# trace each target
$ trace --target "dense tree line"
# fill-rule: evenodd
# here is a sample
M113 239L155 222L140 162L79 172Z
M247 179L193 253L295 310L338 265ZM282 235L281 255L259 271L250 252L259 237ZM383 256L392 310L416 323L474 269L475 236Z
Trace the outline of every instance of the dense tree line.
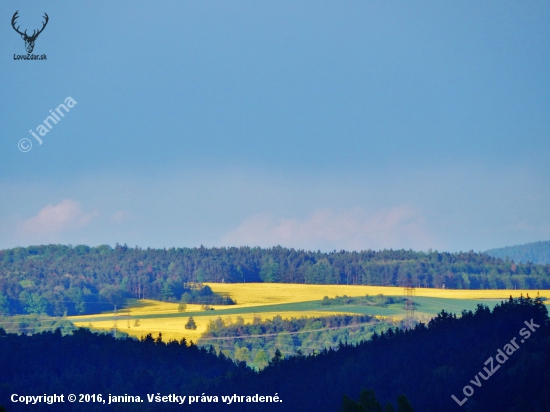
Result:
M307 355L318 353L326 348L337 348L340 342L357 343L369 339L374 333L388 329L389 325L370 316L362 315L332 315L334 316L283 319L280 315L270 319L262 320L259 316L255 316L252 322L245 323L243 318L239 316L234 320L218 318L210 321L206 331L197 342L198 345L213 346L215 350L238 362L245 362L256 369L260 369L266 366L277 350L285 356L299 354Z
M46 331L54 331L58 329L64 334L72 333L76 328L69 320L62 318L56 318L40 315L32 314L34 315L27 315L5 316L0 317L0 327L9 333L26 334L31 334L40 333Z
M149 336L141 341L94 334L82 328L65 337L59 332L46 332L32 336L8 334L0 329L0 402L11 411L29 410L28 406L10 402L10 394L96 393L118 395L136 395L159 394L229 396L277 395L284 403L250 403L238 401L229 405L221 402L197 403L187 407L196 411L268 411L333 412L338 410L346 399L362 404L361 392L368 388L376 393L376 400L382 405L398 400L398 406L425 412L458 411L477 412L498 411L509 412L550 411L550 321L545 305L538 299L520 298L506 301L491 310L480 304L475 312L465 311L458 317L443 311L427 325L421 324L410 330L392 329L373 335L371 340L355 344L341 343L337 349L328 349L314 355L300 355L285 357L278 349L265 369L255 372L241 363L237 365L214 351L181 342L165 343ZM176 404L144 402L140 404L121 404L104 410L128 410L151 411L180 410L184 407ZM43 404L34 405L31 410L82 411L105 409L93 403L64 403L50 406ZM403 401L402 394L408 399L407 404Z
M223 296L214 293L208 285L204 285L200 283L183 283L183 293L177 293L181 296L180 301L181 304L194 303L192 304L215 305L232 305L237 303L228 296Z
M245 247L235 248L203 248L141 249L118 245L114 248L105 245L100 247L49 245L0 250L0 313L16 314L31 313L45 313L56 316L90 313L111 309L114 304L122 304L127 297L178 301L184 293L183 284L193 282L270 282L336 284L354 284L400 286L410 283L418 287L482 289L506 288L539 289L550 288L550 265L520 264L473 252L463 253L418 252L402 250L321 253L277 247L266 249Z
M345 395L339 412L394 412L396 411L393 405L389 401L384 408L376 398L376 395L374 391L365 389L360 394L358 400L352 400ZM397 412L415 412L405 395L400 395L397 399Z
M550 241L540 241L526 244L488 250L486 253L494 257L505 259L507 258L516 262L521 262L525 263L530 262L537 264L550 264Z
M341 297L337 296L334 298L329 298L328 296L324 296L323 300L321 301L321 305L326 306L340 306L344 305L367 306L371 306L386 307L391 304L396 304L405 303L408 299L401 297L389 296L385 296L382 294L371 296L367 294L366 296L362 297L349 297L345 295Z

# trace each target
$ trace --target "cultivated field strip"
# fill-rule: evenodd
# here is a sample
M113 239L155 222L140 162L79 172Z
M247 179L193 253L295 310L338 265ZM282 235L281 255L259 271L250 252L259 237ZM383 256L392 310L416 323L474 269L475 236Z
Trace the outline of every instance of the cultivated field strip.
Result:
M324 306L320 304L324 296L331 298L346 295L352 297L382 294L386 296L403 296L403 288L370 286L282 284L253 283L241 284L208 283L215 293L226 294L238 302L234 306L211 305L216 310L204 311L198 304L188 304L185 313L178 312L178 303L147 300L131 300L128 308L119 309L116 317L113 311L94 315L76 316L68 318L76 325L101 330L113 330L116 321L117 329L132 336L141 337L150 333L155 337L161 332L164 340L185 338L196 342L204 333L210 321L220 317L226 321L241 316L245 322L250 322L258 316L265 320L279 315L286 319L302 317L318 317L342 314L356 314L369 315L388 320L403 318L403 304L393 304L386 307L349 305L336 305ZM415 299L417 303L417 318L423 321L428 320L443 309L458 314L463 310L474 310L479 303L492 307L502 300L528 294L532 297L537 296L537 291L529 290L461 290L417 288ZM198 328L194 330L185 329L185 324L192 315ZM550 298L550 290L540 290L540 296Z

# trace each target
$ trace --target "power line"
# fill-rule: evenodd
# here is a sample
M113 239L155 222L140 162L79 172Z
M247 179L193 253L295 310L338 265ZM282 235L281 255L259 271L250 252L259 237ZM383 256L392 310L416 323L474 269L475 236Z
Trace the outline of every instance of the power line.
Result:
M310 330L305 331L289 332L282 332L266 334L256 335L235 336L221 337L203 338L199 338L199 340L204 341L218 340L231 339L241 339L258 338L262 338L272 336L289 335L300 334L304 334L314 332L324 331L331 330L347 329L354 328L363 327L370 324L375 324L368 322L352 325L348 325L337 327L332 327Z

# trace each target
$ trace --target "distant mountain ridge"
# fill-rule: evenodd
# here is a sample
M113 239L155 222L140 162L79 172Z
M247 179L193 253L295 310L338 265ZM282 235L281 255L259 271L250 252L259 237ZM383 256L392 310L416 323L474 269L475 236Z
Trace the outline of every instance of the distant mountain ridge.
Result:
M531 262L537 264L550 264L550 240L548 241L541 241L519 245L510 246L506 247L487 250L485 253L498 258L505 259L507 258L517 263L524 263Z

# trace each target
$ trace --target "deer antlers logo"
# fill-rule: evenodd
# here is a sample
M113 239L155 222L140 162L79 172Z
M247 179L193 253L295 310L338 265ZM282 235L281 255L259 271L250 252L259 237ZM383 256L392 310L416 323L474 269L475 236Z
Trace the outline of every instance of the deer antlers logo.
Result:
M33 52L35 42L40 33L43 31L47 24L49 19L48 14L44 13L45 20L41 29L39 30L34 30L31 36L27 35L27 29L22 33L19 29L20 26L15 27L16 21L18 17L18 11L16 11L13 16L11 22L12 26L16 32L20 34L22 38L25 42L25 46L28 54Z

